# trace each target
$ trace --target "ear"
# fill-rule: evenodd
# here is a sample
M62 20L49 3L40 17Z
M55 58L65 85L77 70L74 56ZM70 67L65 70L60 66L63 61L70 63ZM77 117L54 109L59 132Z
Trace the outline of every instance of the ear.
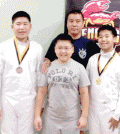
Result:
M72 55L74 52L74 45L72 48Z
M56 50L54 45L54 51L56 55Z
M117 36L114 36L114 43L117 42Z
M83 30L84 25L84 21L83 19L82 28Z
M11 26L11 29L13 29L13 23Z
M30 24L30 29L32 29L32 24Z
M14 33L14 25L12 23L11 28Z

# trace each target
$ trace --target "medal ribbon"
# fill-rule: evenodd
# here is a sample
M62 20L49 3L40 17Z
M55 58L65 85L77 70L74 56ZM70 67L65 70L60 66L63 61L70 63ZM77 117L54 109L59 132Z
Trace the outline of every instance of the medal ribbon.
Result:
M17 56L19 63L20 64L24 58L29 49L29 44L27 45L22 54L20 53L19 46L16 36L14 36L14 42L16 50Z
M98 59L98 70L99 76L105 71L115 58L117 56L117 52L115 52L111 58L109 60L103 69L101 69L100 58L101 54L99 54Z

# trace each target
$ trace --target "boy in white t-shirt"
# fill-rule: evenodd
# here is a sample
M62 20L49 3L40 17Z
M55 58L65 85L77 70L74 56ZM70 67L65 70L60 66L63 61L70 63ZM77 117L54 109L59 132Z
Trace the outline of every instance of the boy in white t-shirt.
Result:
M88 87L90 84L85 68L79 63L70 58L71 57L74 51L74 47L73 45L71 36L63 34L61 34L56 37L55 42L55 52L58 59L54 60L49 68L47 73L45 74L41 74L38 91L36 99L34 124L37 131L40 131L42 128L42 134L61 134L59 133L66 134L78 134L80 133L80 129L84 128L87 124L88 110L89 99L88 92ZM40 116L40 115L45 97L45 96L48 91L48 102L45 110L44 111L45 116L43 122L44 122L42 125L42 120ZM82 109L82 113L80 115L80 104L79 91L81 96Z
M87 71L90 79L91 85L89 89L90 95L90 100L89 119L89 133L92 134L118 134L118 128L120 113L120 58L116 52L114 48L114 44L116 40L117 34L116 30L111 26L107 25L103 25L105 26L100 27L98 31L98 42L101 49L101 53L96 54L90 58L87 67Z

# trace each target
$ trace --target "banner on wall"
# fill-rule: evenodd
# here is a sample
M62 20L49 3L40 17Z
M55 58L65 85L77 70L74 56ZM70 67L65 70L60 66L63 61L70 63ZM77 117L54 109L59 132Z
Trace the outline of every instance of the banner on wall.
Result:
M84 28L82 30L82 35L88 38L89 39L97 41L98 38L97 35L98 28L102 25L108 24L114 27L117 31L118 37L117 35L116 44L119 45L120 43L120 10L120 0L116 1L118 0L67 0L66 5L66 13L73 9L80 9L82 12L84 16Z

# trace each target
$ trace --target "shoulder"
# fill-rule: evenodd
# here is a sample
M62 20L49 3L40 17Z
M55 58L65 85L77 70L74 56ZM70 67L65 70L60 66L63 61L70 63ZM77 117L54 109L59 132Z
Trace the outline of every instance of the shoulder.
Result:
M96 53L98 54L95 54L89 58L86 69L89 70L91 68L93 71L94 69L94 67L95 69L98 63L98 57L100 53Z
M51 62L51 66L52 65L56 64L56 60L55 60Z
M119 63L120 65L120 62L117 61L120 61L120 57L116 52L116 56L115 61Z
M7 49L11 48L11 45L14 45L14 40L15 39L11 38L7 40L2 42L0 45L0 48L4 48L2 49L6 48L4 49L8 48Z
M89 44L91 44L93 47L93 45L99 47L95 42L95 41L89 39L83 36L81 36L80 40L81 40L86 43Z
M43 51L43 50L42 46L38 43L34 41L30 41L30 48L31 48L35 51Z
M79 39L75 40L75 42L73 43L77 44L75 43L80 43L86 46L90 46L87 44L92 44L90 45L95 44L96 46L96 43L95 43L91 40L83 36L82 35Z
M98 59L98 57L100 53L99 53L92 55L89 59L89 61L94 61L94 60Z
M82 36L79 38L86 41L91 41L89 39L83 36Z
M117 53L116 56L113 61L111 67L113 67L113 70L120 74L120 57Z
M82 64L78 62L73 59L70 59L73 61L71 63L73 67L75 67L77 70L77 66L79 68L85 68Z
M92 42L94 42L86 37L82 36L81 35L80 40L86 43Z
M55 59L54 62L53 60L48 68L47 74L48 74L52 71L50 70L53 70L57 67L59 66L57 65Z
M11 38L7 40L2 42L3 43L0 43L5 45L6 44L7 45L13 43L14 43L14 38Z
M34 41L30 41L30 45L34 46L34 48L41 48L42 50L42 46L38 43Z

